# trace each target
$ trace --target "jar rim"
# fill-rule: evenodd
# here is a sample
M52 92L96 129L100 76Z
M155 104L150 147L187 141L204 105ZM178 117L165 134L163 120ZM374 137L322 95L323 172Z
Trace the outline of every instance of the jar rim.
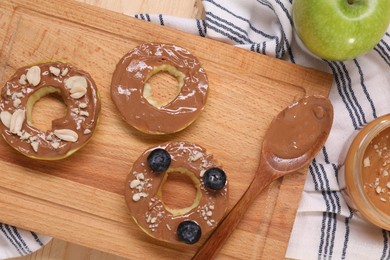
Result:
M390 113L374 120L361 129L352 142L348 151L345 163L345 179L347 186L347 190L360 214L370 222L384 229L390 230L390 217L382 211L376 208L370 200L364 190L364 186L362 178L362 169L364 157L364 152L372 140L380 133L386 129L390 128Z

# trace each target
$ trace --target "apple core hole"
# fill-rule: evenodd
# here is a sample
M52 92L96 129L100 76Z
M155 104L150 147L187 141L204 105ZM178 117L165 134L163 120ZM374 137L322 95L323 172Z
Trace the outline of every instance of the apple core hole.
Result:
M52 130L52 121L66 116L66 110L67 108L62 97L57 90L52 90L50 91L44 91L38 95L32 98L34 100L29 100L27 104L27 118L30 124L31 124L38 129L43 131Z
M143 91L143 95L149 103L157 108L159 108L168 104L176 98L180 92L183 84L184 78L184 74L176 69L175 67L167 65L160 65L162 66L155 67L152 71L146 78L145 85Z
M167 72L162 71L152 76L147 82L147 83L151 85L152 89L152 94L155 98L160 100L165 103L168 103L174 99L177 95L177 86L174 86L178 84L177 79L171 75Z
M172 210L176 210L191 207L195 201L196 197L198 191L193 181L188 175L178 172L169 172L166 180L162 188L162 199L166 207L170 208Z

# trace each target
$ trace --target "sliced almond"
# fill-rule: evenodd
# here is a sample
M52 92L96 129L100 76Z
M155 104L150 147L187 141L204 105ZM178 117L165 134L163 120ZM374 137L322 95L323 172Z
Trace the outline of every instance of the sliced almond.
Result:
M76 142L78 139L78 134L72 130L68 129L56 129L58 130L54 130L54 135L61 139L62 140L72 142Z
M88 86L86 78L82 76L74 76L70 77L64 81L65 85L68 89L71 89L76 86L80 86L84 88L88 88L86 87Z
M196 161L203 157L203 154L199 152L196 152L191 156L188 158L192 161Z
M21 103L21 99L17 98L13 101L13 105L16 109Z
M89 105L86 104L88 103L82 102L80 103L79 104L79 108L85 108Z
M47 142L48 141L52 141L53 139L53 133L49 133L46 137Z
M138 173L137 175L136 173L136 178L139 180L144 180L145 178L143 173Z
M50 72L54 75L58 77L60 75L61 71L60 69L56 67L50 66L49 69Z
M10 112L6 111L2 111L0 114L0 117L1 121L5 127L6 126L9 130L10 127L10 125L12 114Z
M78 99L82 97L86 94L87 90L87 89L80 85L75 85L77 86L72 87L70 90L71 95L70 96L75 99Z
M139 192L141 193L135 193L132 198L134 202L135 201L139 201L142 197L146 197L149 195L143 192Z
M370 159L371 158L367 157L365 159L364 157L363 163L363 167L370 167Z
M135 201L139 201L141 199L141 195L140 197L139 193L135 193L132 198L134 202Z
M28 133L23 131L22 135L20 137L21 140L26 140L30 138L31 136L32 135Z
M80 110L79 108L72 108L71 111L76 114L79 114Z
M34 142L38 140L38 136L30 136L29 138L30 142Z
M41 79L41 71L39 67L38 66L34 66L29 69L28 70L26 74L27 81L34 86L36 86L40 83Z
M82 110L80 112L81 117L82 116L88 117L89 116L89 112Z
M130 184L130 188L132 188L132 189L138 186L138 184L139 186L141 182L139 180L135 179L136 180L132 180Z
M65 80L65 85L69 90L70 88L71 97L75 99L78 99L82 97L86 94L88 84L86 78L82 76L73 76Z
M38 152L39 144L38 142L34 141L35 142L31 142L31 145L34 151L37 152Z
M59 142L54 142L50 143L51 145L54 149L58 149L58 148L60 144Z
M25 110L19 109L13 113L11 118L10 125L9 130L10 128L11 133L17 134L18 133L22 130L22 126L25 119Z
M73 99L78 99L84 96L86 94L82 92L77 92L70 95Z
M62 76L66 76L68 72L68 68L66 68L62 70L61 75Z
M90 134L92 131L89 129L85 129L83 133L86 134Z
M27 79L25 74L22 74L19 79L19 84L23 85L27 84Z

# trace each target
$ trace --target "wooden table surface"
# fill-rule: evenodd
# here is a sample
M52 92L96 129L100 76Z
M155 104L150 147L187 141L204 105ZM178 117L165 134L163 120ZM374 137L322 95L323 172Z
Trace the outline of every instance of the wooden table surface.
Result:
M179 17L192 18L202 18L204 14L201 0L158 0L114 0L78 0L78 1L114 11L130 15L140 13L160 13ZM85 259L97 260L101 259L108 260L114 260L125 259L113 255L84 247L57 239L53 239L51 242L33 254L24 257L14 258L17 260L33 260L48 259L52 260L61 259L70 259L74 260Z

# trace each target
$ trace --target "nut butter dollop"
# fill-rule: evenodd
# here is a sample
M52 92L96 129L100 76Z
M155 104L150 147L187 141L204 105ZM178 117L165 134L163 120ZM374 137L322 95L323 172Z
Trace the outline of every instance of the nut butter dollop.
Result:
M118 63L112 77L111 88L111 97L124 120L135 128L143 132L151 134L168 134L177 132L185 128L193 122L200 114L206 103L208 92L208 80L205 72L197 58L192 55L189 51L179 46L168 44L145 43L138 46L124 56ZM151 90L147 82L149 78L159 72L167 72L177 78L179 89L178 94L172 101L167 104L162 104L150 94Z
M315 146L319 136L325 135L327 136L330 130L330 126L333 119L333 109L328 99L315 96L308 96L293 104L286 109L275 118L270 129L267 132L267 142L269 149L276 157L284 159L294 159L304 155L311 147Z
M96 126L101 106L95 83L89 74L69 64L60 62L48 62L19 68L15 73L5 84L1 92L0 107L0 132L9 145L28 157L45 160L52 160L65 158L83 146L91 138ZM35 103L42 97L54 93L60 95L67 108L65 116L52 121L52 129L45 131L37 129L32 122L32 110Z
M212 155L199 145L186 142L172 142L147 149L134 163L127 177L125 184L125 199L132 216L139 227L149 235L159 240L171 243L181 243L178 238L176 231L180 223L187 220L195 222L200 226L203 238L216 227L227 210L228 200L228 183L220 190L211 190L206 187L203 181L203 175L208 169L216 167L222 168ZM196 190L196 195L192 204L185 207L174 207L170 201L169 205L163 197L162 191L169 174L179 174L190 178ZM156 149L164 149L171 155L171 163L169 167L166 171L159 173L153 172L147 163L147 159L150 153ZM184 199L178 196L174 199L179 200ZM182 194L189 194L184 192Z

